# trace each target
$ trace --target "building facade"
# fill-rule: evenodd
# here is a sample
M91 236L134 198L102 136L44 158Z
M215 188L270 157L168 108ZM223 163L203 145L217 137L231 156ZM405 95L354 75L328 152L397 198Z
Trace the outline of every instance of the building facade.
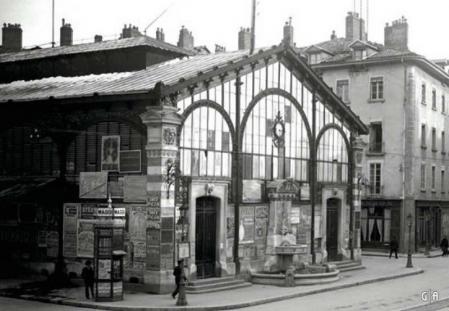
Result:
M149 292L169 292L172 288L172 270L177 258L187 258L189 276L193 279L234 275L244 271L271 271L276 268L276 248L286 241L300 249L295 259L296 264L307 262L318 263L347 259L361 260L360 241L360 200L354 187L356 172L362 168L355 139L369 131L360 119L327 86L288 43L251 53L247 50L173 59L139 70L110 73L46 78L0 84L0 98L2 113L2 165L5 205L10 204L10 226L17 227L22 224L14 215L33 198L33 191L57 184L59 197L42 196L53 202L56 221L51 229L41 225L35 213L40 209L48 211L45 201L29 207L29 218L42 242L31 243L41 257L29 252L30 260L48 260L48 242L56 244L51 255L65 261L70 272L77 272L83 259L94 256L93 229L108 196L112 197L113 205L124 210L125 238L125 280L142 283ZM22 187L28 181L29 188Z
M408 22L403 18L385 26L385 39L383 45L373 42L367 41L363 22L356 13L348 13L346 20L346 38L339 38L333 33L331 40L314 45L303 50L313 67L336 92L362 119L370 128L369 139L365 140L366 146L363 159L364 173L359 176L358 186L363 194L362 207L362 246L368 249L386 247L393 238L399 239L402 251L407 251L409 222L407 216L411 217L412 244L416 250L423 248L438 247L442 237L448 234L449 223L447 167L449 162L446 155L447 109L448 75L441 63L437 64L413 52L408 49ZM361 29L354 38L352 28Z

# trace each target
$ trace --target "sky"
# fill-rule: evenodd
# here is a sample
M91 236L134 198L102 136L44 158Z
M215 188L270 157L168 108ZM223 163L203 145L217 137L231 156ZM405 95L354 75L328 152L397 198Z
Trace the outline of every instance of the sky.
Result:
M294 40L298 46L305 46L329 39L333 29L339 38L345 36L345 18L348 11L361 11L364 18L368 15L368 39L383 44L383 30L386 22L391 22L404 16L409 20L409 49L431 59L438 58L449 58L449 41L447 37L449 0L428 0L424 1L402 0L369 0L369 9L367 14L367 0L257 0L256 46L261 47L271 46L279 43L282 38L282 27L290 16L295 29ZM181 26L185 26L192 32L195 39L195 45L207 45L212 52L215 44L225 46L228 51L237 50L237 35L241 26L249 27L251 22L251 0L55 0L55 40L59 42L59 29L62 17L72 25L75 43L92 42L95 34L101 34L106 39L118 38L124 24L132 24L138 27L141 31L166 9L166 13L161 17L147 30L147 34L155 38L156 27L163 27L167 42L176 44ZM21 23L23 31L23 45L27 47L51 43L51 0L0 0L0 23Z

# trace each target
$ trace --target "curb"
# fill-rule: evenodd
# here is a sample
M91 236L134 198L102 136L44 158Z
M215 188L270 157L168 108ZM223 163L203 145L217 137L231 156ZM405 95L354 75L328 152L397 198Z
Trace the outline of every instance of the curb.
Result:
M296 293L280 296L233 304L226 305L208 306L201 307L199 306L173 307L166 307L126 306L122 306L102 305L62 298L57 298L41 297L29 295L14 296L12 295L2 295L6 297L29 300L77 307L116 311L127 311L131 310L140 311L161 311L184 310L197 310L201 311L220 310L228 310L254 306L285 300L332 291L358 286L368 284L390 280L424 273L423 269L418 268L417 270L396 275L370 279L363 281L333 286L326 288L318 289L300 293Z
M423 253L419 253L417 254L413 254L412 258L434 258L441 257L441 254L434 254L424 255ZM371 252L369 253L362 253L362 256L371 257L389 257L389 253L379 253ZM398 257L401 258L407 258L407 254L398 254Z

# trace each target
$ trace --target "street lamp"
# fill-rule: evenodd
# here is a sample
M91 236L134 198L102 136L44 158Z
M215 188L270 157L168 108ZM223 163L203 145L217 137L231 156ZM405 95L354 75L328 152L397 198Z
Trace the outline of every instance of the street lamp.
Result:
M411 235L412 219L412 215L410 214L409 213L407 217L408 229L408 248L407 261L406 268L413 268L412 259L412 240Z

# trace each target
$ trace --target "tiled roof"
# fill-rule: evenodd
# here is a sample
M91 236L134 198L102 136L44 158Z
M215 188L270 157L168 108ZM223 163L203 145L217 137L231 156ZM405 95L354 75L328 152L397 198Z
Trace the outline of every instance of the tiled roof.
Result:
M82 44L67 46L60 46L52 48L25 50L18 52L0 54L0 63L5 62L11 62L20 61L43 58L82 53L96 52L99 51L119 49L141 46L151 47L180 54L181 55L192 55L192 53L186 50L165 42L146 36L140 36L131 38L111 40L99 42Z
M369 57L370 59L374 59L388 57L400 56L411 55L417 55L417 54L408 50L400 50L390 49L386 49L374 54Z
M237 61L242 59L249 54L249 50L241 50L241 51L195 56L182 59L177 59L148 67L144 70L131 72L113 73L72 77L54 77L37 80L27 81L17 81L6 84L0 84L0 102L5 102L9 100L20 101L27 101L47 99L51 97L56 98L73 98L93 95L95 93L99 95L113 95L117 94L145 92L153 89L156 83L161 81L167 86L176 84L182 78L186 79L194 77L200 72L206 72L217 67L227 66L230 61Z
M240 66L240 62L244 61L251 62L252 58L256 59L277 53L281 50L290 47L273 46L272 48L256 50L254 54L250 56L248 50L205 55L200 55L173 60L151 66L139 71L74 77L54 77L30 81L16 81L6 84L0 84L0 102L14 101L19 102L27 101L32 102L51 98L58 99L73 99L98 95L118 95L147 93L153 89L158 82L162 82L167 89L171 87L178 87L182 82L181 78L188 81L202 74L205 76L221 72L225 73L235 66ZM325 92L329 92L336 105L347 111L347 118L356 124L362 132L366 132L367 128L362 122L331 90L304 62L298 65L304 66L311 76L322 88ZM297 57L294 51L290 51L293 57ZM302 62L298 57L298 62Z

